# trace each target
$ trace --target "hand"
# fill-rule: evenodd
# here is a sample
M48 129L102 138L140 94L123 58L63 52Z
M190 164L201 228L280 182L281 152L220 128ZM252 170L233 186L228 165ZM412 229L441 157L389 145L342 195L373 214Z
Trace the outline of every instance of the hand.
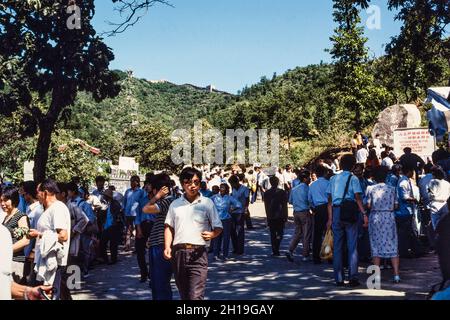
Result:
M36 238L40 236L42 234L35 229L30 229L28 233L28 236L31 238Z
M332 220L330 219L328 219L327 224L327 230L330 230L332 227Z
M367 215L364 214L364 222L363 227L366 228L368 227L368 223L369 224Z
M204 231L201 235L204 240L207 241L211 240L214 234L214 232Z
M172 253L172 249L170 248L166 248L164 251L164 259L169 260L172 258L171 251Z
M40 293L38 289L40 288L49 296L51 296L52 292L52 286L36 286L38 287L29 288L27 291L27 296L29 300L45 300L45 299Z
M165 196L170 193L170 191L168 187L165 186L159 190L155 197L159 200L160 199L164 197Z

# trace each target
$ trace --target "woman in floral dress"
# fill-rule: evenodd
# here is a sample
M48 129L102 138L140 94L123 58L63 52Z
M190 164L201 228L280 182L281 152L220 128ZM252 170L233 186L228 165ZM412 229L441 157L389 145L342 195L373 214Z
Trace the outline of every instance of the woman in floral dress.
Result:
M385 184L388 171L387 167L380 166L375 168L373 173L376 184L368 187L366 193L367 201L367 205L370 211L369 222L369 233L373 263L379 267L381 258L390 258L394 269L394 283L400 283L399 270L398 239L394 212L398 204L395 188Z

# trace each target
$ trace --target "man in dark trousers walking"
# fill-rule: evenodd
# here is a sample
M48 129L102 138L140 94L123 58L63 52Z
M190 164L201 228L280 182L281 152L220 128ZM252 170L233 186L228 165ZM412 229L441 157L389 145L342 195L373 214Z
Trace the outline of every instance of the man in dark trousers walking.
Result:
M287 193L283 190L278 188L279 180L276 176L272 176L269 180L271 187L269 190L264 193L264 201L266 214L267 218L267 222L270 229L272 249L272 256L280 256L280 252L279 250L281 242L283 238L284 231L284 227L288 217L288 202Z

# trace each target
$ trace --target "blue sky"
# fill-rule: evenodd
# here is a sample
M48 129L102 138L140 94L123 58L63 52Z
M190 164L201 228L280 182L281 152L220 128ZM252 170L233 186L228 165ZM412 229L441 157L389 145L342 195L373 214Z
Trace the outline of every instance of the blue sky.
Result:
M189 83L201 86L212 84L218 89L234 93L248 85L258 82L263 75L271 77L274 72L280 74L289 69L310 64L331 61L329 54L323 50L332 46L329 40L335 26L332 17L332 0L214 0L170 0L175 7L154 6L139 23L124 33L104 40L113 50L117 59L112 63L112 68L134 70L136 76L150 80L165 79L178 84ZM387 11L386 0L373 0L371 4L378 5L381 9L381 30L366 29L371 55L379 56L384 53L383 45L400 30L400 24L394 20L394 13ZM112 0L96 0L97 10L94 24L98 32L112 29L105 21L120 21L119 13L112 11ZM364 11L362 15L363 21L367 21L368 16Z

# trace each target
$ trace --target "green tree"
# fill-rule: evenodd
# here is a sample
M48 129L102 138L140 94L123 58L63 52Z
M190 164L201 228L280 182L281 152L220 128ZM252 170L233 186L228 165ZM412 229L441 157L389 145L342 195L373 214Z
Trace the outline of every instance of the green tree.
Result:
M48 176L53 178L58 181L70 181L72 177L77 176L81 178L83 184L87 185L94 180L99 173L100 166L98 161L98 157L90 152L87 148L83 146L83 142L77 139L69 132L65 130L58 130L53 133L52 142L49 149L49 159L47 169ZM106 173L102 172L103 176Z
M15 183L23 180L23 162L32 160L36 142L36 137L31 137L23 139L20 135L20 123L21 115L17 112L10 117L0 117L0 183L4 181L7 178Z
M148 170L165 170L169 169L174 170L180 169L174 165L171 159L171 154L173 147L171 139L171 129L157 121L153 121L133 126L126 132L124 142L124 156L135 157L140 166Z
M68 13L67 0L29 0L27 1L3 1L0 5L0 74L0 114L9 115L19 109L24 111L21 121L23 135L31 136L38 132L38 138L34 159L34 179L41 182L46 176L46 168L51 137L57 123L70 116L70 109L79 91L91 92L93 97L97 101L117 95L120 88L116 83L117 79L116 75L108 70L109 63L114 57L111 51L96 34L91 22L95 11L94 0L78 2L81 16L78 21L73 11Z
M388 0L389 8L399 10L396 19L403 22L400 34L392 38L386 49L388 56L387 70L392 71L389 78L393 80L391 84L391 89L402 91L408 101L415 101L426 93L429 86L450 83L450 74L448 74L448 68L450 61L449 39L446 32L450 19L450 5L448 1L436 0Z
M361 25L360 10L368 7L370 1L360 0L334 0L334 20L338 25L335 30L335 34L330 39L333 44L333 48L329 50L335 62L333 76L333 81L334 85L330 103L336 107L336 115L344 119L349 119L356 130L359 130L363 128L374 120L380 110L384 107L387 100L387 93L386 89L375 84L374 77L368 66L368 51L365 46L367 39L364 35L364 30Z

